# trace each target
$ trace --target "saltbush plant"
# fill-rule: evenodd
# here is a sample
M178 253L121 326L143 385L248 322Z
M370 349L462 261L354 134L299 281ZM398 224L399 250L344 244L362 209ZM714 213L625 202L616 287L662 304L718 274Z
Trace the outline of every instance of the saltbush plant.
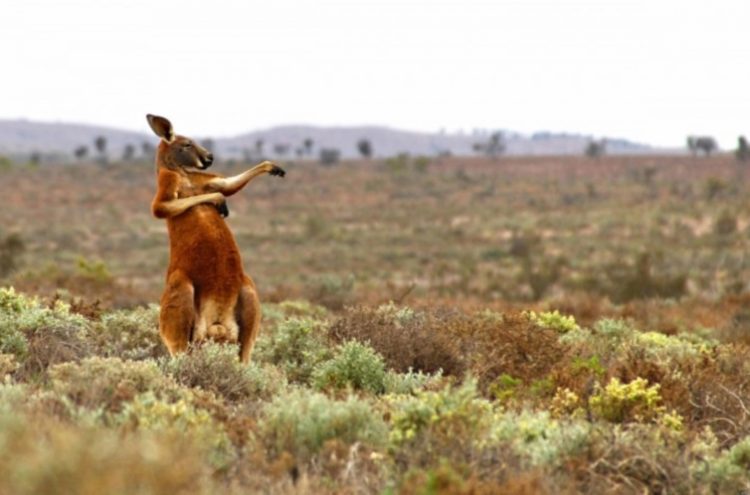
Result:
M413 396L400 395L387 397L391 414L391 427L390 440L396 446L411 442L426 434L440 442L450 443L458 438L482 438L491 423L492 405L488 400L479 397L476 381L469 379L457 387L447 386L438 391L419 391Z
M331 352L325 341L326 327L324 322L310 318L299 318L293 317L281 322L274 328L261 332L253 354L253 359L262 362L273 364L283 370L290 381L301 383L308 383L316 366L331 357Z
M350 397L344 400L335 400L321 393L302 389L293 389L288 393L278 396L263 409L260 430L264 442L277 456L286 451L300 459L308 459L318 453L327 441L334 440L350 445L356 442L360 442L375 448L383 446L387 440L387 428L379 413L367 400Z
M272 365L261 365L254 363L247 365L240 363L238 357L238 347L231 345L224 345L207 342L173 358L166 358L160 361L162 369L178 383L187 387L196 387L216 394L231 402L249 399L266 399L282 390L286 384L284 377Z
M660 384L656 384L649 386L648 381L642 378L637 378L628 383L622 383L618 378L612 378L606 386L602 388L598 383L594 393L589 399L589 406L592 413L597 417L611 422L620 423L628 421L644 422L651 421L658 421L675 430L680 430L682 426L682 418L675 413L666 413L666 407L661 404L662 399L659 393Z
M372 348L356 341L349 341L337 347L333 358L318 365L313 372L313 382L318 389L334 388L339 389L346 388L368 391L376 394L384 392L385 388L386 375L385 364L382 357L375 352Z
M124 361L118 358L90 357L78 363L72 362L59 364L49 369L50 386L52 391L61 397L65 397L75 405L88 409L96 409L108 413L119 413L126 403L133 400L136 396L148 391L159 397L179 397L178 385L169 377L164 375L155 361Z
M555 310L550 312L541 312L539 313L532 311L526 313L531 321L539 326L556 330L561 333L566 333L570 331L580 329L574 317L561 314L558 310Z
M164 401L152 392L146 392L137 396L131 401L126 403L122 411L115 419L115 423L130 429L144 430L183 436L192 439L198 448L205 452L211 464L218 469L224 467L234 458L234 450L227 434L222 425L215 420L208 411L196 408L194 404L186 398L181 398L175 401Z
M78 360L94 352L90 337L90 323L82 316L71 312L69 305L59 300L55 301L51 307L46 307L38 300L16 292L12 289L0 288L0 352L14 354L21 362L23 375L36 375L55 363Z
M159 307L155 305L142 307L127 311L115 311L102 315L94 333L101 354L135 360L167 356L166 348L161 341L158 330L159 322Z

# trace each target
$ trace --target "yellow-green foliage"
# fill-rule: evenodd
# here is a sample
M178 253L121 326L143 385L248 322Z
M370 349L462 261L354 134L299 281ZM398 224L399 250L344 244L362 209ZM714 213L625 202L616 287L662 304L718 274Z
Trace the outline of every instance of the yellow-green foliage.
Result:
M313 372L313 382L318 389L335 388L349 388L368 391L376 394L384 392L386 376L385 364L383 358L370 347L355 341L348 341L337 348L333 358L318 365Z
M716 344L709 341L703 341L692 338L680 336L671 336L656 332L637 332L634 336L634 346L642 350L648 355L652 357L658 362L667 364L676 359L677 360L696 357L702 354L708 353Z
M117 416L116 423L134 429L166 433L175 436L182 436L195 442L196 446L207 455L212 465L218 468L226 465L234 458L234 450L227 434L220 422L215 421L209 412L197 408L188 400L184 398L170 402L160 399L152 392L147 392L137 396L125 405L122 412Z
M378 413L369 401L351 396L344 400L336 400L316 392L311 392L305 389L297 389L277 397L263 409L260 427L264 442L276 454L288 452L298 457L307 458L316 454L327 441L334 440L348 444L361 442L372 447L382 446L387 440L387 427Z
M22 361L30 351L29 340L40 342L33 350L36 359L42 367L46 366L50 356L58 351L62 354L76 357L88 354L90 324L85 318L70 311L70 306L62 301L56 301L53 307L45 307L36 299L15 292L13 288L0 288L0 352L13 354ZM54 349L59 342L63 349Z
M135 359L158 358L167 354L159 335L158 327L159 307L155 305L125 311L117 311L103 314L100 319L100 324L95 327L94 332L97 343L103 354L128 359Z
M2 381L6 375L8 375L14 372L18 369L18 363L15 358L14 354L4 354L0 353L0 381Z
M106 413L120 412L124 404L139 394L149 391L159 396L177 397L177 384L170 378L163 375L155 361L124 361L118 358L109 358L91 357L83 360L79 363L65 363L54 366L49 371L52 391L79 406L89 409L99 409Z
M519 413L507 411L496 413L491 423L491 428L486 440L486 445L507 444L527 463L531 466L563 463L567 455L572 455L584 449L588 441L591 428L590 423L582 420L563 420L553 419L548 411L537 412L525 410Z
M665 417L666 409L661 403L662 399L659 393L660 384L649 385L647 380L638 378L628 383L621 383L619 379L613 377L603 389L598 383L595 393L589 398L589 406L594 415L607 421L619 423L630 420L640 422L656 420L661 420L666 425L678 431L682 426L682 419L675 413L670 413Z
M492 415L492 405L488 400L479 397L475 380L467 380L458 387L447 386L438 391L418 391L415 396L391 396L387 397L391 414L391 442L397 446L415 439L423 435L439 436L444 439L457 438L482 438L490 424Z
M575 317L563 315L557 310L549 312L541 312L539 313L532 311L527 312L529 319L539 326L556 330L562 333L566 333L580 328L576 322Z

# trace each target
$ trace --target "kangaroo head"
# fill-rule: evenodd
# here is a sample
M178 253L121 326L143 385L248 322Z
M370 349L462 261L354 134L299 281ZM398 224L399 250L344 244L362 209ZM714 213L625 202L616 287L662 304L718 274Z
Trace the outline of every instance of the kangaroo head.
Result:
M162 139L157 151L157 164L172 169L207 169L213 162L213 154L188 137L174 134L172 125L169 120L163 117L147 114L148 123L155 134Z

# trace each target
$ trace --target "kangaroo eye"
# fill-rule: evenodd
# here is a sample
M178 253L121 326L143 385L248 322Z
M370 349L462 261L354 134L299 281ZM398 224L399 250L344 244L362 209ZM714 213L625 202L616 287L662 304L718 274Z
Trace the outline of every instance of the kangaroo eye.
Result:
M188 149L192 148L192 145L188 143L189 144L185 144L184 147L184 149Z

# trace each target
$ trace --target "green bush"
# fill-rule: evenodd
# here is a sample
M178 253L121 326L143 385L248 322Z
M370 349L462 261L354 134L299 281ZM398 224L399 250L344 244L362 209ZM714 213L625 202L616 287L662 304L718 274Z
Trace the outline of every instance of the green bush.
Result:
M83 360L79 363L64 363L56 365L49 370L52 391L66 398L74 404L87 409L100 410L106 413L119 413L123 408L125 403L132 400L138 395L149 391L155 395L176 398L178 394L178 386L173 380L163 375L155 361L124 361L118 358L91 357Z
M328 440L335 440L348 444L361 442L372 447L381 447L387 441L387 427L370 402L352 397L342 400L334 400L322 394L298 388L276 398L264 408L260 425L261 434L267 446L276 455L287 452L304 459L314 456Z
M207 456L211 464L216 468L225 467L234 457L233 447L226 432L221 424L214 420L208 411L196 408L194 404L184 398L173 401L165 401L160 399L152 392L147 392L137 396L131 401L125 404L123 410L116 419L116 423L132 429L145 430L183 436L192 440Z
M661 403L662 399L659 393L660 384L655 384L649 387L646 379L638 378L628 383L622 383L616 378L612 378L608 384L603 388L598 384L594 393L589 399L589 406L591 411L595 416L611 422L620 423L627 421L645 422L655 420L674 430L680 430L682 426L682 418L674 413L667 413L665 407Z
M398 373L391 371L387 371L384 382L385 394L398 394L411 395L428 388L435 388L440 384L443 378L440 372L433 374L423 373L419 371L416 372L410 369L405 373Z
M566 333L570 331L579 329L579 328L574 317L562 315L558 310L553 310L555 311L537 313L533 311L528 312L529 318L536 324L544 328L548 328L556 330L562 333Z
M254 352L254 358L261 362L273 364L282 369L290 381L308 383L316 366L330 357L331 353L325 343L325 324L321 321L309 318L290 318L278 324L275 328L262 332L259 337Z
M349 341L337 347L333 358L318 365L313 372L313 382L318 389L325 389L330 387L339 389L348 387L358 390L363 390L375 393L382 393L385 389L386 373L384 359L370 347L355 341Z
M476 382L472 380L467 380L458 387L447 386L438 391L418 391L415 396L398 395L387 397L391 414L391 426L390 441L397 446L411 442L422 436L430 436L432 440L448 445L457 439L479 439L485 435L491 423L492 407L490 402L479 397Z
M495 415L486 441L487 445L500 444L507 444L531 467L550 464L559 465L564 464L567 458L584 450L588 442L591 429L590 423L584 421L558 420L551 418L550 413L546 411L536 412L525 410L521 412L502 412Z
M166 358L161 361L161 365L165 372L172 377L180 384L190 388L197 387L212 392L230 401L239 401L247 399L265 399L279 392L286 384L284 377L271 366L264 366L253 363L246 365L239 361L236 346L208 342L200 346L193 348L190 352L181 354L174 358Z
M82 316L71 312L69 305L59 300L54 302L53 307L45 307L36 299L19 294L11 289L0 289L0 352L11 353L18 358L22 366L21 374L33 375L43 371L52 364L78 360L93 353L90 335L90 323Z
M103 314L100 319L100 323L95 330L95 335L100 353L106 356L112 356L136 360L162 357L167 355L167 351L160 338L158 329L159 325L159 307L155 305L124 311L116 311Z

